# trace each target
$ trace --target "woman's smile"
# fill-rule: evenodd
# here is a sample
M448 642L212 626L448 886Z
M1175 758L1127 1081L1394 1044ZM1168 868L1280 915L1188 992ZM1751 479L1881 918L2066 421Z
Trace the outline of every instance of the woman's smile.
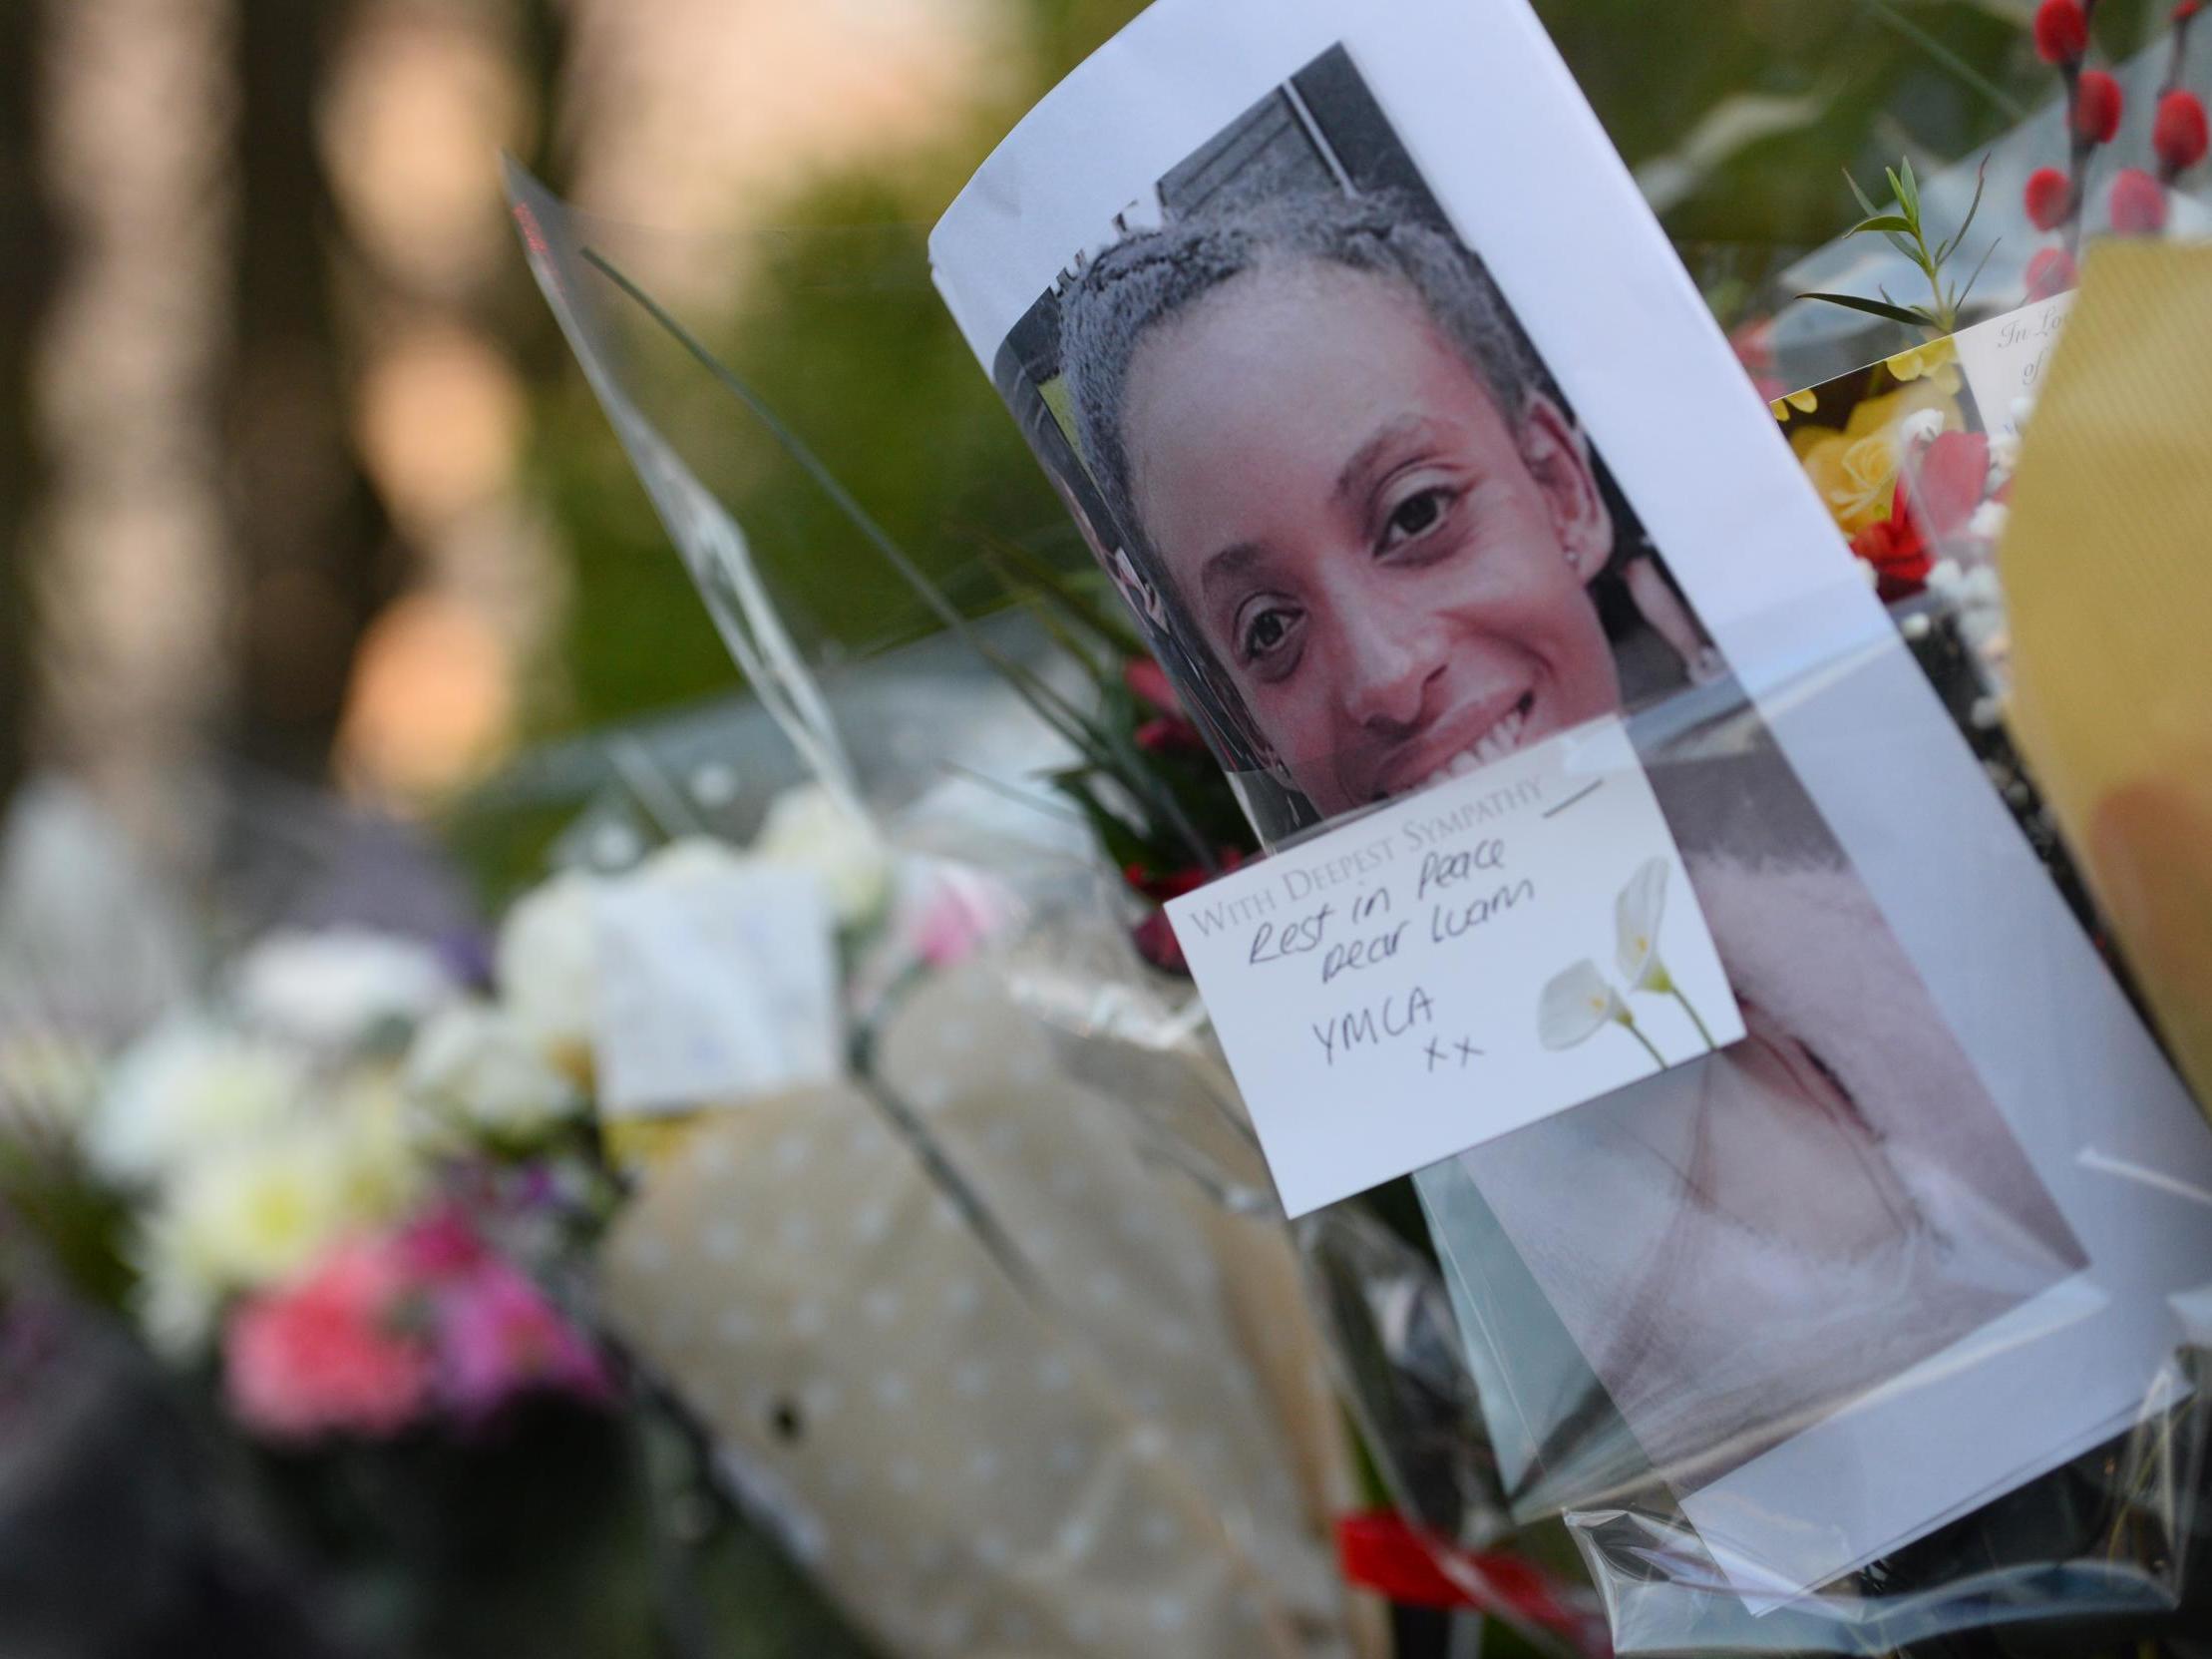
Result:
M1494 763L1519 750L1528 729L1537 694L1533 688L1512 699L1494 718L1481 715L1456 723L1451 730L1424 734L1401 754L1387 759L1369 799L1377 801L1399 794L1430 787ZM1460 745L1459 733L1471 727L1476 732L1472 740ZM1434 757L1439 751L1446 757L1439 762Z

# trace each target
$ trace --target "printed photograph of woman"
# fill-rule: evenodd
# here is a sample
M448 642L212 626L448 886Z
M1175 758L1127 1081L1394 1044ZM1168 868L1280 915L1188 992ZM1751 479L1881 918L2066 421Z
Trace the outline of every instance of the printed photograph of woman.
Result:
M1058 329L1008 399L1060 416L1073 492L1148 594L1179 660L1203 664L1231 768L1263 773L1289 811L1274 835L1398 797L1605 716L1629 720L1751 1034L1730 1049L1534 1125L1458 1160L1652 1463L1684 1488L1709 1479L2078 1271L2085 1257L1828 830L1717 654L1478 256L1453 234L1340 50L1296 78L1162 184L1158 215L1081 257L1043 307Z

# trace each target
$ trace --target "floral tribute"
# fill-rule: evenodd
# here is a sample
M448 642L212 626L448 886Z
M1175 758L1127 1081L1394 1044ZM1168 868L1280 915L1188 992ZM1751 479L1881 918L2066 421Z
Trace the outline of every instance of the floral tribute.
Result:
M129 1271L125 1296L157 1351L188 1367L212 1358L230 1413L246 1432L277 1445L483 1427L526 1396L545 1394L604 1406L616 1392L613 1366L551 1289L586 1246L615 1197L575 1080L519 1029L494 1031L458 974L429 949L387 936L338 933L273 937L247 953L203 1006L175 1014L123 1053L91 1104L79 1134L86 1177L113 1195L115 1252Z

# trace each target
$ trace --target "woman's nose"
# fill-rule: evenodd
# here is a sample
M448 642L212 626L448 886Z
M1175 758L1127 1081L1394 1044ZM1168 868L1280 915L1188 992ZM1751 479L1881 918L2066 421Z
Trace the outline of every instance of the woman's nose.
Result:
M1445 665L1433 618L1422 614L1404 614L1393 609L1363 607L1344 626L1340 704L1345 717L1357 726L1394 733L1419 725L1429 684Z

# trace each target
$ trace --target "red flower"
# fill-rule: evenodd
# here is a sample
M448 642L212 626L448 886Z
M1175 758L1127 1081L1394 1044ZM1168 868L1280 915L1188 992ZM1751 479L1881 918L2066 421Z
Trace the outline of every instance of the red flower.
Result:
M2078 279L2077 267L2071 255L2061 248L2052 247L2040 250L2029 261L2026 271L2027 297L2030 302L2046 299L2075 286Z
M2144 170L2131 168L2118 172L2112 184L2109 201L2111 227L2117 234L2128 235L2156 234L2166 226L2168 207L2165 189Z
M2074 132L2080 138L2092 144L2109 143L2115 135L2121 119L2124 101L2119 84L2107 73L2100 70L2084 70L2078 78L2072 119Z
M2086 49L2088 38L2088 22L2081 0L2042 0L2033 20L2033 40L2038 56L2050 64L2064 64L2077 61Z
M1771 318L1758 318L1740 325L1729 333L1728 338L1739 362L1751 379L1761 398L1770 402L1792 389L1774 374L1773 322Z
M2204 159L2212 139L2204 105L2195 93L2185 88L2175 88L2164 95L2157 106L2152 137L2153 149L2169 177L2191 168Z
M1167 973L1188 974L1188 964L1165 910L1154 912L1138 925L1133 935L1137 949L1145 961Z
M2173 22L2177 25L2182 25L2192 19L2202 10L2205 0L2180 0L2173 9L2171 16Z
M2028 217L2036 228L2045 231L2055 229L2069 217L2072 209L2072 185L2066 174L2054 167L2045 167L2034 171L2026 184L2025 201Z
M1852 540L1852 552L1876 571L1878 596L1888 604L1920 593L1934 564L1934 549L1961 531L1984 498L1989 470L1989 440L1983 433L1945 432L1929 443L1899 473L1890 519L1864 527Z
M1167 672L1158 662L1148 657L1131 658L1124 666L1123 675L1127 688L1141 700L1164 714L1182 716L1184 709Z
M1140 724L1133 735L1136 746L1143 752L1154 754L1203 751L1203 739L1196 726L1188 720L1175 715L1162 715Z

